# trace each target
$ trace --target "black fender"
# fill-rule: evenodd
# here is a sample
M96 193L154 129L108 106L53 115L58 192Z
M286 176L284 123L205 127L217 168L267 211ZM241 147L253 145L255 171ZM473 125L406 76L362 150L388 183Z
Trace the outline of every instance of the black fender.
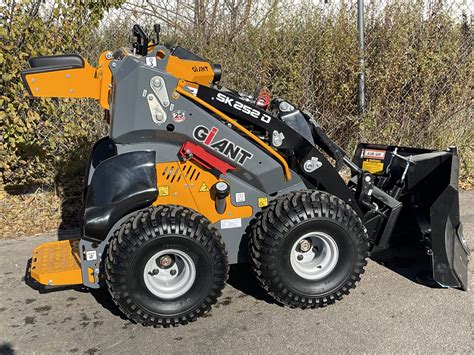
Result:
M84 238L101 241L105 239L111 227L122 217L136 210L150 206L156 199L158 195L154 151L137 151L113 156L100 162L95 169L90 183L87 187L82 210L82 229Z

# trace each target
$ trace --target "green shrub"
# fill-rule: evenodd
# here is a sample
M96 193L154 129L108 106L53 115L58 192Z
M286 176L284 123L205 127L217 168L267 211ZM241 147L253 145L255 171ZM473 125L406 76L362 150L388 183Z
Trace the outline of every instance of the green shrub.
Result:
M474 64L472 26L468 18L453 17L446 9L448 1L438 2L440 6L427 10L425 2L391 1L380 10L374 1L367 6L366 27L366 114L358 117L357 80L359 70L355 6L342 0L332 7L299 5L298 12L272 11L263 21L243 21L240 27L231 26L230 18L222 15L214 22L222 24L214 30L181 21L182 17L171 19L165 29L163 41L181 44L214 62L223 64L223 85L252 93L256 86L269 88L273 96L281 96L313 112L332 137L350 152L358 141L365 141L444 149L450 145L457 145L462 159L461 167L464 178L472 177L474 150L473 90ZM101 21L104 11L120 2L57 2L52 13L39 1L26 5L0 6L1 16L4 25L0 27L0 64L3 70L0 85L1 153L1 178L4 184L51 184L80 176L83 169L83 162L94 141L106 131L98 104L90 100L30 99L19 79L19 71L26 66L27 59L33 56L76 52L85 56L93 63L102 50L128 45L131 19L142 18L138 10L108 17ZM147 23L152 24L157 19L147 16Z
M73 177L78 170L83 171L82 161L85 155L78 148L86 145L91 146L96 138L104 134L104 126L97 103L88 100L48 99L34 99L28 96L20 77L20 70L26 68L28 58L37 56L80 52L86 46L92 31L97 27L105 11L111 7L119 4L119 1L96 2L57 1L47 6L41 1L21 1L0 5L0 16L2 23L0 27L0 63L2 70L2 76L0 82L0 120L1 124L0 141L0 169L1 179L4 184L43 184L52 185L58 175L66 171ZM71 160L71 156L76 156L77 160Z

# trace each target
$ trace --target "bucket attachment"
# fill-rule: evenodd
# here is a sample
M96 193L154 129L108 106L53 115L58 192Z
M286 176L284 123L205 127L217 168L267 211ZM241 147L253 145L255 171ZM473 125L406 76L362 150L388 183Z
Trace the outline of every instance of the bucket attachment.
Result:
M44 243L38 246L34 249L31 262L31 266L29 271L32 279L36 280L39 284L47 286L61 286L82 284L82 275L79 254L79 240L68 240Z
M444 151L436 151L424 149L370 144L360 144L355 152L354 163L375 175L375 186L384 192L402 203L402 209L390 237L381 244L375 243L378 247L385 248L407 242L413 246L422 245L431 259L432 278L441 286L468 289L468 276L469 249L463 235L459 207L458 177L459 165L457 153L454 147Z

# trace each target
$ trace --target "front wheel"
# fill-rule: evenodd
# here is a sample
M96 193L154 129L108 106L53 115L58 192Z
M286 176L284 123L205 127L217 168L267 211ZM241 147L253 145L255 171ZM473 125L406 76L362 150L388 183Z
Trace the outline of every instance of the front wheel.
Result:
M217 231L204 216L186 208L177 206L158 206L140 212L122 225L111 240L105 265L108 286L114 301L128 318L143 325L162 326L185 324L208 312L219 296L225 284L228 268L226 251Z
M290 193L271 202L257 218L251 230L250 257L254 272L263 287L278 301L291 307L308 308L321 307L332 303L341 298L353 288L363 272L369 252L368 238L361 220L352 208L335 196L319 191L304 191Z

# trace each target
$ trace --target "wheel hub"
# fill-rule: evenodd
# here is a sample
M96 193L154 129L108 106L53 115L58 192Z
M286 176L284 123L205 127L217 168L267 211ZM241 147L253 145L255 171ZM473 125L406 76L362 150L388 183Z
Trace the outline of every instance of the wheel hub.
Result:
M310 232L299 238L293 246L290 252L290 264L295 273L301 277L308 280L318 280L327 276L335 267L337 263L339 255L339 252L337 244L333 238L327 234L322 232Z
M192 286L196 277L196 268L193 261L189 255L181 250L173 249L168 249L159 252L152 256L145 265L143 276L145 284L149 291L159 298L168 299L174 299L179 297L186 293Z
M171 257L169 255L165 255L157 259L157 265L163 268L167 268L170 267L173 261Z

